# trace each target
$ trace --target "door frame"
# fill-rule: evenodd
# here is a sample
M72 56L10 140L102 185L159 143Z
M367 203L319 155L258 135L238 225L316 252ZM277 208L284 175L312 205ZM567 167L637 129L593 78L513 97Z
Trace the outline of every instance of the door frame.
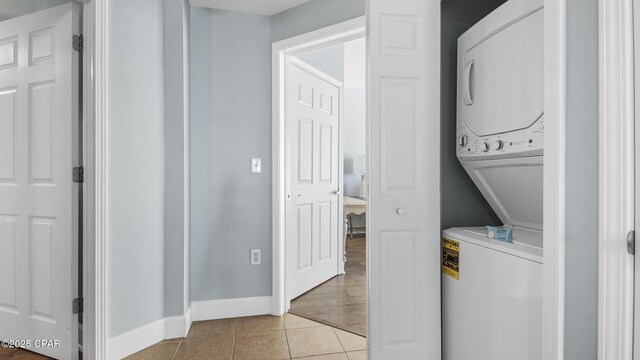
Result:
M634 355L634 344L640 350L640 334L634 334L634 321L638 324L640 314L633 308L640 305L640 299L634 295L634 268L635 257L627 252L627 234L634 229L637 221L634 209L640 198L635 181L640 178L639 149L635 149L635 139L640 139L640 133L634 109L640 102L634 90L640 85L640 76L634 69L640 69L640 57L634 58L634 49L640 49L640 36L634 36L634 22L640 25L640 2L636 0L599 0L599 183L599 270L598 309L598 360L619 359L623 360L640 359L640 354ZM640 31L636 25L635 32Z
M285 65L289 58L299 53L356 39L365 37L365 15L337 24L273 43L272 48L272 164L273 171L272 180L272 226L273 230L272 239L272 315L281 315L288 311L290 304L286 294L285 246L286 192L286 167L285 144L286 139L285 126ZM338 241L344 241L342 221L339 221L339 236ZM338 206L341 214L342 203L339 199ZM342 143L342 130L339 135ZM339 271L343 270L339 265ZM341 260L339 255L339 264Z
M544 225L543 244L543 359L562 360L564 356L565 263L565 195L566 183L565 172L566 79L566 0L544 0L544 16L545 102L544 167L543 184L544 188L543 201L543 221Z
M84 39L83 62L83 128L84 136L83 157L84 161L83 234L83 291L84 301L83 324L83 356L88 359L102 360L107 358L107 251L106 247L107 229L107 93L108 78L107 57L108 15L107 0L80 0L83 4L83 35Z

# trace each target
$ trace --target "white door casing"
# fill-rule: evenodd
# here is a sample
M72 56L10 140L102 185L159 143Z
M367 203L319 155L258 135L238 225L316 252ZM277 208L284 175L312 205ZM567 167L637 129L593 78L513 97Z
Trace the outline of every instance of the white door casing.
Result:
M369 313L369 359L439 359L441 355L440 228L440 55L440 0L369 0L367 9L368 49L368 110L367 141L368 167L370 176L367 206L367 217Z
M634 159L634 87L633 10L632 0L600 0L599 23L599 140L599 216L598 235L599 239L598 330L598 359L630 360L633 356L634 278L634 257L628 250L626 241L628 233L634 228L634 179L638 171Z
M296 297L338 274L339 256L339 229L342 225L342 211L339 205L340 187L339 169L341 116L341 84L330 79L305 63L294 58L288 58L285 71L286 91L285 96L286 110L285 116L287 136L287 173L288 187L286 207L287 214L285 251L287 277L286 281L287 299L290 300Z
M0 250L0 273L3 277L3 284L0 288L0 339L29 340L28 350L56 358L77 358L72 331L78 318L72 314L72 300L77 294L77 197L72 180L73 161L77 159L78 109L78 56L72 48L72 34L77 31L79 26L77 5L68 4L0 22ZM42 340L60 341L43 345Z
M632 359L636 360L640 360L640 260L638 244L638 229L640 229L640 214L637 212L640 205L640 111L636 110L640 108L640 1L636 0L632 0L633 15L630 26L626 26L627 32L633 31L632 35L633 41L633 66L634 82L633 86L634 106L632 117L633 128L633 132L629 131L628 127L624 130L632 134L633 139L625 148L629 151L633 151L633 164L634 170L632 174L634 182L633 191L634 194L632 207L633 213L633 226L635 230L635 257L633 261L634 270L631 282L633 283L633 324L630 329L626 328L627 331L626 338L628 340L629 331L633 335L629 343L624 345L633 349ZM629 11L624 6L620 12ZM627 314L622 313L621 316L625 319Z

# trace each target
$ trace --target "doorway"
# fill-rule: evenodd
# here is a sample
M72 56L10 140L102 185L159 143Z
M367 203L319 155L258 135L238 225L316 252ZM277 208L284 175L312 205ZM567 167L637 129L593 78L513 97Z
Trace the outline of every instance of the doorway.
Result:
M335 238L319 239L319 250L331 248L338 259L322 277L300 289L300 280L295 273L287 272L286 285L290 292L291 306L289 313L320 322L362 336L366 336L366 249L365 138L365 38L360 38L299 53L291 58L286 86L289 93L287 119L297 119L296 106L306 110L310 103L300 104L296 90L302 88L296 82L300 80L296 75L301 71L309 71L308 77L318 73L318 83L328 78L340 93L334 104L338 136L328 138L325 133L332 126L324 124L321 115L317 121L321 123L317 130L320 141L330 143L329 139L335 139L338 156L343 159L344 167L337 160L328 165L332 166L331 174L337 174L338 184L324 191L340 190L335 199L344 203L334 214L332 229ZM298 196L299 188L296 169L305 147L295 145L299 142L311 144L312 141L300 142L296 135L304 133L290 128L290 167L292 175L290 179L292 199L286 204L289 210L300 208L299 202L304 199ZM297 244L302 242L297 237L297 214L289 214L287 218L289 226L286 245L287 263L290 270L300 263L295 260L298 254ZM321 87L311 87L320 101L324 98L324 103L316 104L323 108L322 113L328 116L327 100ZM319 185L304 184L303 187L316 186L321 195L323 192L323 173L328 171L320 166L317 173ZM327 207L319 209L319 221L326 217ZM312 273L315 269L305 268L301 272ZM295 120L287 124L296 128ZM312 119L314 114L310 113L305 119ZM318 233L327 234L321 227ZM332 208L336 205L324 202ZM291 96L295 102L292 109ZM322 226L322 220L316 224ZM322 159L321 151L318 156Z

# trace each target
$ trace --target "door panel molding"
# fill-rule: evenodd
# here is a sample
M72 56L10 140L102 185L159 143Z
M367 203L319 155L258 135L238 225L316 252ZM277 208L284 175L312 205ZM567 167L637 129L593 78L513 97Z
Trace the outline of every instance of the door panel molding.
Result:
M441 358L440 220L440 57L436 55L440 50L440 0L369 0L367 12L368 36L368 88L367 158L370 177L367 206L368 276L369 359L437 359Z

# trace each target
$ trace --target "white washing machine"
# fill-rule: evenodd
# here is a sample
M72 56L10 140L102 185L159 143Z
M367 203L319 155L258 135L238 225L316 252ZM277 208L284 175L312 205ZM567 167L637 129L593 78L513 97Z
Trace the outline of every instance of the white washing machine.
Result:
M513 229L513 244L488 239L486 228L455 228L443 232L443 360L541 360L542 354L542 274L544 86L543 0L509 0L458 38L457 151L458 159L505 226Z
M443 275L443 360L542 360L542 249L539 245L541 234L538 230L515 229L513 244L487 239L486 228L453 228L444 231L443 238L453 240L459 244L459 280L447 275Z

